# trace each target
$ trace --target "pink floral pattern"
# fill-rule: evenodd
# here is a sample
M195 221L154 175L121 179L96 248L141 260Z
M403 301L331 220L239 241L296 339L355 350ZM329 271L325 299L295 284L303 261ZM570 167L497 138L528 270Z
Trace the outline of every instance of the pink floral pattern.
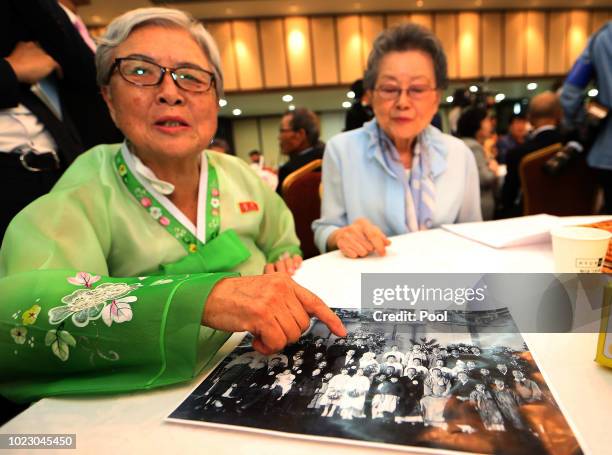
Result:
M93 283L99 281L101 277L97 275L92 275L86 272L79 272L73 277L67 278L67 281L72 284L78 286L83 285L87 288L91 288Z

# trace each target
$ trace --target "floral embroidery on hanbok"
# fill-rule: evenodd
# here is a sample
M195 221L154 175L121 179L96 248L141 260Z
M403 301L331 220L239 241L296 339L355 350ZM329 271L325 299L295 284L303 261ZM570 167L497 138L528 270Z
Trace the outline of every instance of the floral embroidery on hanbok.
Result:
M105 307L113 301L117 301L139 287L141 284L130 285L123 283L103 283L94 288L83 289L79 289L64 297L60 300L66 305L52 308L48 314L50 324L59 324L70 317L75 326L80 327L85 327L91 321L100 318ZM121 301L123 314L127 314L127 307L131 308L128 302L132 302L136 300L136 296L131 300L125 300ZM118 322L124 322L124 320L131 320L123 317L113 319L111 315L111 320Z
M153 206L149 208L149 212L152 218L156 220L158 220L162 215L162 211L159 207Z
M65 361L69 358L69 346L76 347L76 341L70 333L64 330L61 330L61 326L56 329L48 331L45 337L45 345L51 347L53 354L57 356L60 360Z
M106 305L102 311L102 319L106 325L110 327L113 322L120 323L130 321L133 315L130 303L136 301L138 297L132 296L128 296L123 298L112 300L110 304Z
M30 308L23 313L22 315L22 319L23 325L33 325L36 321L39 314L41 310L41 308L39 305L35 304Z
M74 285L83 285L88 288L92 288L92 284L100 280L102 278L98 275L92 275L86 272L79 272L73 277L66 278L68 282Z
M17 344L21 345L25 343L27 338L27 332L28 332L26 327L23 327L19 326L21 327L16 327L10 330L10 333L14 340L16 344Z

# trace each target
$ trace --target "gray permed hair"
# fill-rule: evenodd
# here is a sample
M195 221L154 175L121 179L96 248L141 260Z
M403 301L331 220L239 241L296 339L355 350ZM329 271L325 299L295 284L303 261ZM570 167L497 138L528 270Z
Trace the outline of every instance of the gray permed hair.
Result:
M429 54L433 62L437 90L442 90L448 88L447 62L445 54L441 44L437 37L428 29L420 25L412 23L407 23L383 31L376 37L371 51L369 55L363 83L365 90L373 90L377 81L380 62L387 53L396 51L399 52L411 50L419 50Z
M179 10L158 7L140 8L127 12L113 20L108 26L106 33L99 39L96 54L97 81L99 86L108 85L111 74L111 69L114 63L114 49L125 41L135 29L148 25L154 25L166 27L177 27L186 30L200 46L212 65L215 78L215 90L218 98L223 98L223 75L218 48L213 38L200 22L196 20L189 14Z

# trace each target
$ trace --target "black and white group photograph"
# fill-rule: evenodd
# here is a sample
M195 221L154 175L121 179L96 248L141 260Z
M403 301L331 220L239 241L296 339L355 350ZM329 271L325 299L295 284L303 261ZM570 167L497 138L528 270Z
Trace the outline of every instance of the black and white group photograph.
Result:
M375 322L370 311L335 309L348 330L348 336L341 338L332 335L322 323L316 322L301 340L277 354L265 356L251 349L249 334L214 370L167 419L174 422L221 426L240 430L282 433L286 436L321 438L336 438L346 443L387 444L412 450L420 448L476 453L573 455L583 453L570 427L558 406L527 346L506 309L484 311L452 312L449 322L399 324Z

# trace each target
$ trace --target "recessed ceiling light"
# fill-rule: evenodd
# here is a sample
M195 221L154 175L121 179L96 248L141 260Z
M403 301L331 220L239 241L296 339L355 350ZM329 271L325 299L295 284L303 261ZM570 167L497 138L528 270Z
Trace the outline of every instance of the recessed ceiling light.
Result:
M424 3L424 1L422 0L417 0L416 2L416 6L420 8L423 7Z
M451 97L450 95L446 97L446 102L448 103L452 103L454 99L452 95Z
M291 104L288 106L288 110L291 111L295 110L296 106L295 108L295 105Z
M345 101L342 103L342 107L346 109L350 108L352 104L350 101Z
M92 15L91 18L92 22L97 23L101 23L102 21L101 17L98 15Z
M513 107L513 112L515 115L519 115L521 112L521 104L519 103L515 103Z
M354 91L351 90L346 93L347 98L352 99L354 99L356 95Z
M504 100L505 98L505 94L501 93L499 93L495 95L495 100L496 102L500 102Z
M532 91L536 89L537 89L538 85L537 83L533 82L526 84L527 91L528 90Z
M294 99L292 95L288 94L286 94L282 96L282 101L287 102L287 103L292 101Z
M232 113L234 116L238 116L242 114L242 113L241 109L236 108L234 109L233 109Z
M220 107L224 107L228 104L227 100L223 99L219 99L218 103Z
M474 85L472 85L469 87L469 91L473 93L479 92L477 91L479 90L478 86Z
M588 96L591 97L596 97L598 94L598 90L594 88L588 91Z

